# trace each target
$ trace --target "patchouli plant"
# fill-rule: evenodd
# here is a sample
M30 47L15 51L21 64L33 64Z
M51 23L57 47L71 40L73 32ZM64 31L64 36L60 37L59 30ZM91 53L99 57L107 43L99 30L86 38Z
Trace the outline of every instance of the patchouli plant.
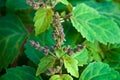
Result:
M0 3L0 52L1 50L0 57L0 80L120 80L120 23L120 2L116 0L58 0L17 0L19 1L13 0L1 0Z

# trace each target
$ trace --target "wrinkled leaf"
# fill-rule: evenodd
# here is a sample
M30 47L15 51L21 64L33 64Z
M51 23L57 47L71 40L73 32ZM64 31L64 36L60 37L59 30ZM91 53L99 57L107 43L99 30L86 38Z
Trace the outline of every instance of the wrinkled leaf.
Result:
M41 58L43 58L44 54L43 52L36 49L30 44L30 40L34 40L36 42L40 42L38 43L42 46L48 46L49 47L54 45L55 43L55 42L52 37L52 29L50 28L49 30L45 31L45 32L40 34L40 35L36 37L36 36L33 35L35 34L31 34L27 41L27 43L25 45L25 53L29 59L35 63L36 64L38 64Z
M85 3L91 7L95 8L100 14L110 18L113 19L120 27L120 22L119 24L120 20L120 10L119 9L115 4L106 2L102 3L91 2L87 2Z
M20 49L23 42L27 34L26 28L25 30L23 23L22 25L22 23L19 19L19 18L14 15L8 15L4 17L0 17L0 52L1 50L0 57L0 70L3 68L5 68L14 61L15 57L20 53Z
M53 12L52 9L42 8L38 9L38 10L35 14L34 20L35 24L34 23L35 29L35 34L36 36L47 30L50 26L50 24L52 21Z
M52 77L48 80L73 80L73 79L70 75L66 74L61 74L63 75L56 75L50 76Z
M42 73L44 72L49 68L53 67L55 60L56 59L52 56L46 56L41 59L39 65L38 63L37 73L36 71L36 76L37 76Z
M119 76L120 74L116 71L110 68L109 65L101 62L92 62L94 63L90 63L82 73L79 80L119 80L120 78Z
M20 10L29 9L30 7L26 2L26 0L17 0L19 1L13 0L6 0L6 5L8 13L9 12L15 12L16 10Z
M83 37L85 37L88 41L93 42L97 41L96 40L104 44L107 44L108 42L111 43L120 43L120 30L118 26L113 20L106 17L102 15L95 9L83 3L82 3L77 6L75 8L72 13L73 17L72 15L71 20L73 25L77 30L77 31L81 33Z
M78 61L75 59L69 56L65 56L67 57L64 57L64 65L67 70L67 72L71 74L73 76L77 78L79 77L78 68Z
M81 66L82 66L88 63L89 59L88 54L88 52L86 48L84 49L79 52L73 54L72 57L76 59L78 61L78 65Z
M35 70L32 68L28 66L21 66L23 67L19 67L7 69L7 73L3 75L0 79L1 80L42 80L42 78L40 76L38 77L35 76Z

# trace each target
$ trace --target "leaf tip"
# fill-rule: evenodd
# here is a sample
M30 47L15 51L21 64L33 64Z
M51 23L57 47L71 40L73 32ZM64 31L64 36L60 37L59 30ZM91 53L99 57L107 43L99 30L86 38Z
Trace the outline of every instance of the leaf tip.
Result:
M36 71L36 76L39 76L41 74L37 72Z

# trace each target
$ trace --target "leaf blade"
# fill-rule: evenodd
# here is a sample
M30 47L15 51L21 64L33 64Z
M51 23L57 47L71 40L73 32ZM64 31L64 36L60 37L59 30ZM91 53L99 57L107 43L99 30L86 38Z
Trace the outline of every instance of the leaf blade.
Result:
M38 36L37 37L33 34L31 34L27 41L27 43L25 45L25 53L28 58L33 62L36 64L39 64L40 59L44 57L44 53L43 52L36 49L30 44L30 40L32 40L36 42L40 42L38 43L42 46L48 46L49 47L54 45L55 43L54 39L52 37L52 31L53 31L51 28L42 33Z
M66 5L68 5L70 3L66 0L57 0L60 2Z
M18 54L20 50L20 48L25 38L28 33L24 27L24 26L20 20L19 19L19 18L14 15L6 15L8 16L2 17L0 19L0 39L1 37L0 42L0 52L1 50L0 59L0 71L2 68L6 68L8 65L9 64L13 62L15 58Z
M80 80L119 80L120 79L119 74L118 72L110 68L107 64L100 62L92 62L94 63L90 63L87 67L82 73L79 79Z
M108 46L106 47L106 46L102 48L105 48L108 50L104 52L105 54L104 53L105 56L105 60L103 61L111 66L109 67L111 67L116 70L120 73L120 53L119 55L120 51L120 44L116 45L118 44L113 44L115 45L109 45L109 48Z
M30 6L26 4L26 1L24 0L18 0L20 1L12 0L7 0L6 3L7 11L10 12L14 12L18 10L19 10L23 9L21 10L30 9Z
M23 67L19 67L7 69L7 73L5 74L1 77L0 78L2 80L42 80L42 78L40 77L36 77L35 74L35 70L32 68L28 66L21 66Z
M63 61L64 59L64 65L67 70L67 72L71 74L73 76L77 78L79 77L78 68L78 61L75 59L69 56L65 56L67 57L64 57Z
M66 74L61 74L63 75L56 75L50 76L52 77L48 80L73 80L73 79L70 75Z
M36 76L37 76L45 71L49 68L53 67L54 61L55 63L55 58L52 56L46 56L41 59L39 64L38 65L37 71L36 72Z
M71 20L73 25L77 30L77 31L81 33L83 37L85 37L88 41L93 42L97 40L98 41L104 44L107 44L108 42L111 43L120 43L120 38L117 37L120 37L120 30L118 26L113 20L109 19L106 17L105 17L100 14L99 13L98 11L91 7L83 3L79 5L74 9L72 14L74 15L71 18Z
M120 26L119 20L120 22L120 18L119 14L120 16L119 9L115 4L107 2L101 3L91 2L87 2L85 3L91 7L95 8L100 14L105 16L111 19L112 19ZM103 6L104 6L104 7L103 8Z
M50 26L50 24L52 21L53 12L52 9L42 8L40 8L35 14L34 20L32 20L36 23L34 24L35 28L35 34L36 36L47 30Z
M82 66L88 63L89 59L88 54L88 52L86 48L84 49L79 52L73 54L72 57L76 59L78 62L78 66Z

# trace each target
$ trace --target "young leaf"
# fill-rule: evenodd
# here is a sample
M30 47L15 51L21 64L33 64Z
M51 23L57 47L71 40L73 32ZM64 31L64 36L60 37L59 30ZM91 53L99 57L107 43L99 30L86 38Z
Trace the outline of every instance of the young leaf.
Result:
M61 74L63 75L56 75L50 76L52 77L48 80L73 80L73 79L70 75L66 74Z
M30 40L34 40L36 42L40 42L38 43L42 46L48 46L49 47L54 45L55 43L54 39L52 37L52 29L51 28L42 33L38 36L37 37L33 35L35 34L31 34L27 41L27 43L25 45L25 53L29 59L35 63L35 64L39 64L40 59L43 58L44 54L43 52L36 49L30 44Z
M88 52L86 48L84 49L79 52L73 54L72 57L76 59L78 61L78 65L81 66L82 66L88 63L89 57L88 56Z
M42 80L42 78L40 76L38 77L35 76L35 70L32 68L28 66L21 66L23 67L19 67L7 69L7 73L0 77L0 80Z
M110 68L109 65L106 64L101 62L92 62L94 63L90 63L87 67L82 73L79 79L80 80L120 80L119 74L120 75L117 71L116 71Z
M53 12L52 9L42 8L40 8L35 14L34 20L35 24L34 23L35 29L35 34L36 36L47 30L50 26L50 24L52 21Z
M77 78L79 77L78 68L78 61L75 59L69 56L65 56L64 59L64 65L67 70L67 72L71 74L73 76Z
M6 3L7 11L10 12L15 12L16 10L20 10L23 9L21 10L30 9L30 6L26 4L26 0L17 0L19 1L13 0L7 0Z
M55 60L56 59L52 56L48 56L50 55L46 56L41 59L39 65L38 63L37 73L36 71L36 76L37 76L42 73L44 72L49 68L53 67Z
M73 25L77 30L77 31L81 33L83 37L85 37L88 41L93 42L97 40L98 41L104 44L107 44L108 42L111 43L120 43L120 30L118 26L113 20L101 15L98 11L91 7L83 3L82 3L77 6L75 8L72 13L73 17L72 15L71 20Z
M4 17L0 17L0 52L1 50L0 57L0 70L3 68L9 67L7 66L14 61L15 57L19 54L21 46L27 34L28 34L25 28L24 27L24 26L17 16L13 15L8 15Z

